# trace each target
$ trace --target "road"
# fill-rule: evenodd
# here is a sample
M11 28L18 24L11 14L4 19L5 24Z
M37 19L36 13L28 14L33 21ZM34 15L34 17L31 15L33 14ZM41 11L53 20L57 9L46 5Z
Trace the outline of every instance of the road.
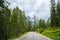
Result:
M35 32L30 32L28 33L22 37L16 40L51 40L51 39L42 35Z

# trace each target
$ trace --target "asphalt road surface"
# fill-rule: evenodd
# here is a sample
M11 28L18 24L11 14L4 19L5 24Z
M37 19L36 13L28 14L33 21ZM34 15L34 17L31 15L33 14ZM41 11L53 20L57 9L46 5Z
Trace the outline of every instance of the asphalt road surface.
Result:
M28 33L22 37L16 40L51 40L51 39L42 35L35 32L30 32Z

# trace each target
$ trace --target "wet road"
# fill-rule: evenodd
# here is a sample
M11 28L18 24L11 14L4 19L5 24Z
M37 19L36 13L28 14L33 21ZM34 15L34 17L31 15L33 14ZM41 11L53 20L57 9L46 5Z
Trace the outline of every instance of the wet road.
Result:
M40 34L38 34L35 32L30 32L28 33L23 37L16 40L52 40L50 39L49 38L44 36Z

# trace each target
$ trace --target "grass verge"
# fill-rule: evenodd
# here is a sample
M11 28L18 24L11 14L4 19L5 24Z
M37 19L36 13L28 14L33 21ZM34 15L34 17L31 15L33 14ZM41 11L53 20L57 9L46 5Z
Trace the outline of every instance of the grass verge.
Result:
M44 35L51 38L51 39L56 40L60 40L60 27L56 27L58 28L48 28L42 31L44 32L41 33L42 32L37 32L43 34Z
M15 40L21 37L27 33L27 32L20 34L18 37L9 39L7 40Z

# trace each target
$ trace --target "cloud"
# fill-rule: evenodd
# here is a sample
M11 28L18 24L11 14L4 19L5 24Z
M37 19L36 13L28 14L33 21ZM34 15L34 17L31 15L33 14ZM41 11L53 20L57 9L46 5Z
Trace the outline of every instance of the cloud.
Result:
M17 6L22 10L24 10L27 16L33 17L34 15L38 16L36 17L40 19L41 18L47 20L48 17L49 19L50 15L50 8L49 3L50 5L50 0L6 0L9 1L11 3L10 8L13 8Z

